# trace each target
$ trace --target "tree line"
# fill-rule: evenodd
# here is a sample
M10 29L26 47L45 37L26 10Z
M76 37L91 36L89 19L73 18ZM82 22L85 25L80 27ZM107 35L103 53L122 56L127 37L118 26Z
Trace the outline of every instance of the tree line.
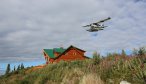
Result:
M5 75L9 74L9 73L21 70L25 68L23 64L23 63L19 65L18 66L16 69L15 65L12 71L11 69L11 65L9 63L7 66L6 70Z

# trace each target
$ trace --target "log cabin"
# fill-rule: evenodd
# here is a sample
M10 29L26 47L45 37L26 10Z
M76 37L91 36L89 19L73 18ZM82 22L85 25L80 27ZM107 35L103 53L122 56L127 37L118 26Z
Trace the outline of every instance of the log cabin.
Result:
M67 49L61 48L46 49L43 49L44 59L45 57L46 63L46 64L51 63L58 62L62 60L63 61L67 61L80 60L84 60L89 58L83 55L85 54L83 53L87 52L83 50L78 48L71 45L71 47L70 45Z

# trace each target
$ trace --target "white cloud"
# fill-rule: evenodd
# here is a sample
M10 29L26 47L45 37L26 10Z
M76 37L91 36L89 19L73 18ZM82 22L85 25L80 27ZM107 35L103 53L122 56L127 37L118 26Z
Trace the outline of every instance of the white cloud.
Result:
M90 53L96 50L103 52L114 50L125 49L131 49L139 47L146 45L146 33L143 32L146 31L145 25L146 19L146 2L142 0L84 0L46 0L0 0L0 11L1 9L0 16L0 56L4 59L10 60L9 56L15 57L19 59L21 57L25 59L28 58L38 58L42 56L41 52L43 48L50 48L58 47L63 44L66 48L70 45L74 45L78 47L86 50ZM82 28L83 24L87 24L107 17L109 16L113 18L109 21L104 24L109 26L103 31L98 32L96 37L91 33L87 32L84 28Z

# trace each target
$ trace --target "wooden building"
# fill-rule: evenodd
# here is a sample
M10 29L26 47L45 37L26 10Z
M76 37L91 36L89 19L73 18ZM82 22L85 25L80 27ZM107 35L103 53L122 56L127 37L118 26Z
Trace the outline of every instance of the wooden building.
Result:
M81 60L87 59L89 57L84 56L85 51L76 47L75 47L71 45L71 46L66 49L62 48L47 49L43 49L44 59L45 57L46 63L46 64L56 62L62 61L60 60L66 61Z

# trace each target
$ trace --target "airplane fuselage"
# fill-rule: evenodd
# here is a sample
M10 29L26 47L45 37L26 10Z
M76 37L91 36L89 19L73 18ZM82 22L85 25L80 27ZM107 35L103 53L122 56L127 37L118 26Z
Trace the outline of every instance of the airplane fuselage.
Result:
M101 30L103 30L104 26L103 28L96 27L98 28L91 28L86 31L92 32L95 32Z

